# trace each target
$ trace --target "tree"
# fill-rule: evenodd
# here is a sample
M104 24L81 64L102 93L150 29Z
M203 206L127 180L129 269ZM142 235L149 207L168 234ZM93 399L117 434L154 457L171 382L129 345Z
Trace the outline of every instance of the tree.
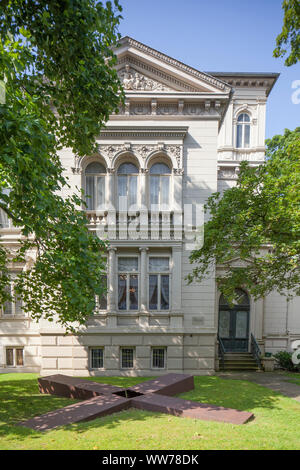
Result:
M223 267L223 273L217 276L217 284L231 302L234 296L234 288L243 287L255 298L259 298L274 290L286 295L300 295L300 127L292 131L286 129L284 135L277 135L267 141L266 162L257 168L249 166L248 162L242 162L236 186L225 191L223 195L215 193L209 198L204 210L210 213L210 219L204 224L204 243L201 249L192 251L190 261L197 264L188 278L190 282L194 280L202 280L215 265ZM231 261L238 260L238 265Z
M95 151L95 137L112 112L117 111L124 94L114 67L116 60L112 50L119 38L118 29L121 8L117 0L113 3L88 0L7 0L0 3L0 68L5 89L0 106L0 207L20 230L22 235L21 243L14 252L0 244L0 303L11 299L8 289L9 277L9 264L22 263L27 266L17 278L16 293L22 296L23 309L38 321L42 316L50 321L54 318L68 329L72 329L74 322L84 324L94 310L95 295L101 296L105 289L101 278L105 269L103 253L107 245L87 230L87 220L81 208L83 203L81 194L63 198L61 190L68 185L58 155L59 150L63 147L69 147L78 155L86 155ZM34 253L34 262L28 262L29 253Z
M285 56L287 54L289 54L285 60L285 65L290 66L296 64L300 59L300 4L299 0L283 0L282 5L284 12L284 17L282 30L280 34L276 37L276 43L277 47L273 50L273 56L277 58ZM289 53L286 47L290 48Z

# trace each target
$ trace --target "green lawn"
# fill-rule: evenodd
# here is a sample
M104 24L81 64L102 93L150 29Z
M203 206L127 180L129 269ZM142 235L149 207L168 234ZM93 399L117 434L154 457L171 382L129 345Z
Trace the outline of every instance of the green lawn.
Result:
M37 374L1 374L0 379L0 449L97 449L101 450L130 449L160 449L173 450L184 449L300 449L300 403L253 383L216 377L195 377L195 390L181 395L183 398L250 411L255 414L255 419L244 425L235 425L201 421L132 409L85 423L75 424L44 433L38 432L15 425L18 421L50 411L74 402L74 400L39 394L37 384ZM101 378L91 380L125 386L129 386L148 379L123 377Z
M296 373L286 373L287 377L288 375L288 379L287 381L291 383L294 383L300 386L300 373L298 372Z

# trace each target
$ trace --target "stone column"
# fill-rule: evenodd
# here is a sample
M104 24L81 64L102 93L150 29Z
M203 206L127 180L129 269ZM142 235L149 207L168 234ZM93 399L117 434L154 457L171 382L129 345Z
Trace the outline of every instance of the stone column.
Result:
M148 239L148 214L147 195L148 191L147 190L147 181L146 181L148 170L143 168L142 170L141 168L140 179L140 192L141 196L140 205L140 238L146 240L144 239Z
M172 282L171 291L172 295L171 302L171 322L169 326L179 328L177 327L182 327L182 323L183 317L181 309L182 308L181 301L181 297L182 281L181 277L182 269L181 265L182 257L182 250L181 246L172 246L172 260L173 264L172 275Z
M108 278L108 285L107 308L108 312L107 327L116 327L116 269L116 248L109 248Z
M116 209L115 205L116 201L115 202L114 179L114 169L108 167L107 174L107 180L106 189L107 187L106 196L106 207L108 212L107 217L108 235L109 239L116 239Z
M265 129L266 107L266 97L262 97L257 99L257 121L253 120L256 124L256 134L257 132L256 142L253 144L259 147L264 147L265 145ZM251 126L251 130L254 131L253 126Z
M174 211L174 239L178 240L182 240L182 198L183 176L183 169L173 169L174 193L173 203Z
M113 168L109 168L107 169L106 182L106 206L109 210L114 208L115 201L114 188L114 170Z
M148 248L146 247L141 247L139 249L141 253L141 259L140 257L141 262L140 275L140 309L141 313L143 313L148 312L147 305L147 254Z

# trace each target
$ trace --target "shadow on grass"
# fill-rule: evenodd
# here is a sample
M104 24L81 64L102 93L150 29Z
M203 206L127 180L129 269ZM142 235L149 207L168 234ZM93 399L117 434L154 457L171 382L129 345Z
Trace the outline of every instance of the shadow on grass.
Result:
M63 407L78 401L51 395L44 395L39 393L36 376L31 379L22 380L16 379L10 380L1 378L0 387L0 436L24 438L30 437L38 438L44 434L16 424L22 421ZM182 398L209 404L231 408L243 411L252 411L259 408L275 409L280 407L279 400L281 395L278 393L250 382L224 379L214 376L210 377L195 377L195 390L179 395ZM102 427L103 429L116 427L125 420L136 421L148 420L149 415L153 418L159 418L161 414L133 409L129 409L87 422L75 423L58 429L70 429L82 433L89 429ZM123 377L90 377L89 380L127 387L149 380L151 378L137 377L133 378Z
M75 400L54 396L40 394L36 377L24 380L20 376L20 379L6 380L1 377L0 386L0 437L10 435L25 437L36 434L33 430L16 425L22 421L68 405L77 402Z

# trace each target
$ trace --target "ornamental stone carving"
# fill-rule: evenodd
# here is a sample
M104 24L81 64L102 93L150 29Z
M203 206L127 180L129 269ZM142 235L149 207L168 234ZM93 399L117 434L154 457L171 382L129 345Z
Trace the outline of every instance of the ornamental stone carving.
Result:
M237 180L238 178L239 171L239 167L223 168L218 167L218 179L233 180Z
M130 143L124 143L124 144L104 145L100 145L98 146L99 150L100 153L111 162L116 155L121 152L127 152L132 150L132 147Z
M182 146L180 145L166 145L166 150L168 154L169 155L174 158L176 159L178 168L181 168L182 166Z
M109 167L112 168L115 157L120 153L125 151L132 152L140 161L142 167L147 158L154 152L162 152L166 154L170 157L173 162L173 167L178 169L182 168L182 145L172 144L167 144L160 142L156 144L135 144L127 143L110 145L101 144L98 146L99 152L107 161L108 159L110 163Z
M176 103L166 103L164 104L159 104L157 107L157 114L160 115L174 115L178 114L178 104Z
M151 107L150 102L146 103L132 103L131 107L130 108L130 114L137 115L146 115L151 114Z
M173 168L173 171L174 175L182 176L184 174L184 170L181 168Z
M149 78L142 74L138 72L127 64L126 64L124 69L121 70L118 74L123 86L126 91L172 91L171 89L163 84L158 82L155 80Z

